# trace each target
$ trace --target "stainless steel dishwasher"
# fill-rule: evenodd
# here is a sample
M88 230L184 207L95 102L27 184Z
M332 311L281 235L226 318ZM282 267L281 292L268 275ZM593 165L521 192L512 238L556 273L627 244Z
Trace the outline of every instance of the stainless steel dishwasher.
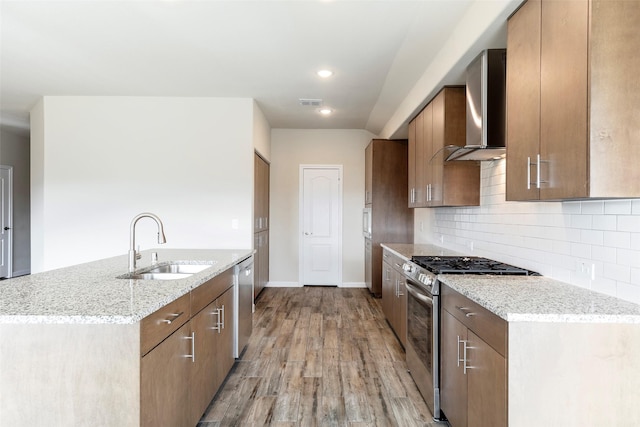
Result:
M252 332L253 299L254 285L253 262L253 256L242 261L235 266L234 275L234 297L235 303L234 320L235 326L234 353L234 357L239 358L246 347Z

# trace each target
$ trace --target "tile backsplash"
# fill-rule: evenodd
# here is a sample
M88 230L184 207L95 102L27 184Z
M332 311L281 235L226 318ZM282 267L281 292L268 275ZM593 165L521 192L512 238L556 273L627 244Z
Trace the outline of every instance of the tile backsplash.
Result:
M433 243L471 255L491 258L533 270L552 278L640 304L640 199L551 202L505 202L505 159L482 163L481 207L455 208L415 209L415 243Z

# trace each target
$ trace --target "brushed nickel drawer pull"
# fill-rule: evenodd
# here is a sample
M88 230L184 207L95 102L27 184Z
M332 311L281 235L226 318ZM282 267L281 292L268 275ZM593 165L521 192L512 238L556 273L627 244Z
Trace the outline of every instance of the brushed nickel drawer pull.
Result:
M191 336L184 337L184 339L191 340L191 354L185 355L184 356L184 357L189 358L191 358L193 363L195 363L195 332L193 332L192 331Z
M178 313L172 313L168 315L172 317L171 319L161 319L159 322L159 323L163 323L170 324L182 315L185 312L182 312Z

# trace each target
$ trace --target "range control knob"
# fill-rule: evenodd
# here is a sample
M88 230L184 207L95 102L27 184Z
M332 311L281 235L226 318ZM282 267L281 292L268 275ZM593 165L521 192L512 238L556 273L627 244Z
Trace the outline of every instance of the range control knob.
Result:
M402 267L404 272L412 273L413 271L413 266L407 263L404 263Z
M422 283L426 285L431 285L433 282L433 278L426 274L422 273L421 273L418 278L418 280Z

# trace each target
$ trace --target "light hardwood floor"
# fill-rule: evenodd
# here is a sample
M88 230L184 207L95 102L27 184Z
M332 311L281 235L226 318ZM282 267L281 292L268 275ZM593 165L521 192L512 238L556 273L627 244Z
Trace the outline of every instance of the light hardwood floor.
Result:
M346 289L331 287L306 287L302 288L266 288L256 303L253 335L243 356L236 364L197 427L233 426L443 426L432 422L432 416L407 371L403 350L383 316L379 299L372 298L367 289Z

